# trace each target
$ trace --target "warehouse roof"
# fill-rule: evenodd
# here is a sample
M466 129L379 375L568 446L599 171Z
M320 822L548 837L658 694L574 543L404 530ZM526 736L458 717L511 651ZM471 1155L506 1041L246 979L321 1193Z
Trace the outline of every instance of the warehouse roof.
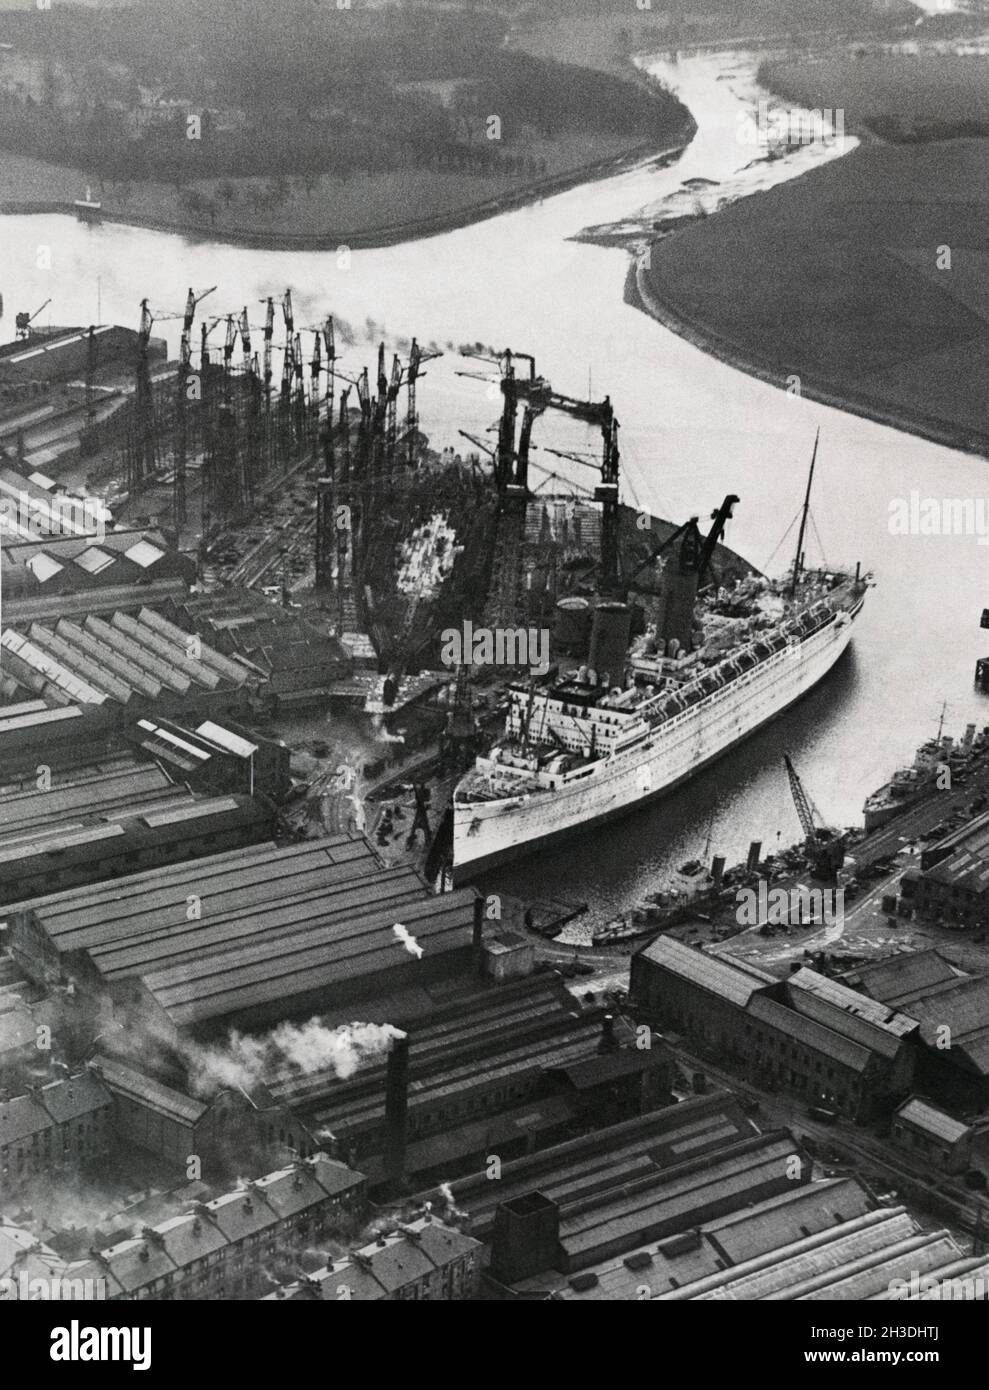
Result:
M953 985L945 985L927 997L915 999L911 1007L921 1023L921 1039L930 1047L943 1048L945 1036L950 1038L952 1054L962 1053L982 1076L989 1074L989 976L962 977Z
M929 1102L920 1098L912 1097L900 1105L896 1112L898 1118L936 1139L949 1143L956 1143L967 1137L972 1131L970 1126L956 1119Z
M138 976L176 1025L191 1025L398 966L413 974L418 963L395 937L393 926L400 921L420 943L426 956L465 948L471 940L474 894L470 889L432 896L414 870L407 867L384 868L364 838L342 836L283 848L259 846L176 865L23 903L8 911L27 913L61 952L84 950L106 980ZM192 894L202 907L191 921L187 901Z
M846 1067L859 1072L864 1071L873 1055L868 1047L850 1039L819 1022L764 995L757 995L749 1001L748 1012L753 1019L766 1023L792 1040L808 1047Z
M962 888L979 896L989 890L989 811L956 831L940 845L953 845L949 853L935 865L923 871L923 877L948 886Z
M906 1008L912 999L943 983L957 979L957 973L934 948L915 952L902 952L888 959L874 962L849 971L842 977L846 983L892 1008Z
M166 1118L190 1125L197 1123L211 1106L209 1102L194 1099L116 1059L101 1055L94 1065L111 1092L129 1101L135 1102Z
M746 1005L753 994L767 985L777 983L774 977L752 966L731 963L667 936L659 936L640 952L641 957L674 973L728 1002L742 1006Z

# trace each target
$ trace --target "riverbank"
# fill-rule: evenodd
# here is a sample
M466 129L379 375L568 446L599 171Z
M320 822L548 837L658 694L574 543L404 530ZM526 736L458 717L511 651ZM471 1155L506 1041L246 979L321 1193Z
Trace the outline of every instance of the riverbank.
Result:
M113 204L101 196L98 179L88 179L84 171L42 164L24 157L7 156L0 180L0 215L77 214L75 200L83 197L88 186L94 200L104 203L97 220L179 235L193 242L218 242L259 250L314 252L379 248L438 235L532 204L581 185L606 179L649 161L673 162L687 145L695 128L690 117L663 149L647 141L534 182L510 188L474 203L457 202L455 188L450 189L454 206L430 215L363 228L344 223L320 232L292 232L271 228L234 226L221 216L210 226L171 214L164 205L176 203L174 191L167 185L141 186L131 200L147 202L140 208ZM56 185L60 196L30 197L39 183ZM415 188L409 187L403 200L408 205L417 201ZM386 190L387 201L399 203L398 190ZM465 182L460 176L452 175L450 183ZM444 175L429 175L434 180L444 180ZM421 177L407 181L421 185ZM376 180L380 192L383 179Z
M984 228L989 192L984 141L960 141L921 147L871 145L789 183L732 205L686 230L652 244L649 257L633 264L626 285L626 300L721 361L780 388L964 452L983 454L989 449L989 407L982 384L989 369L989 343L985 330L989 293L981 269L989 242Z
M633 259L630 263L625 285L624 301L655 320L671 332L724 364L783 390L794 390L788 374L779 363L771 364L729 342L710 325L688 319L669 302L661 301L648 284L641 260ZM965 453L984 455L989 449L989 435L954 427L924 413L902 408L896 411L880 408L875 402L846 391L840 393L825 381L803 375L800 379L799 395L816 402Z

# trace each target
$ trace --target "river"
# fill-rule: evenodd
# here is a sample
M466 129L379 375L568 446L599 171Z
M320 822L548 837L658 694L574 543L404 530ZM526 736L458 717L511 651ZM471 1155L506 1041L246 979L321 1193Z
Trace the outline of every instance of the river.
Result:
M793 175L838 151L808 148L774 164L745 168L757 152L736 138L740 113L752 108L755 59L735 53L648 63L676 89L697 120L698 134L679 162L664 170L649 163L478 225L412 243L353 253L347 269L334 254L265 252L205 243L118 225L88 226L64 217L6 217L0 227L2 288L9 312L52 298L52 322L87 323L95 318L99 280L103 322L136 323L141 297L161 311L182 310L187 286L219 286L202 308L221 315L292 285L298 324L315 324L329 311L352 324L360 341L347 357L352 370L371 360L371 342L382 332L447 346L476 341L533 353L556 388L573 395L610 393L621 421L626 501L674 519L708 515L729 490L742 497L727 541L762 569L799 508L816 427L822 428L813 510L827 563L862 562L877 578L847 657L811 697L670 798L618 824L490 876L485 883L509 891L587 898L597 918L611 915L656 886L665 868L701 851L713 816L712 851L739 857L753 837L771 847L800 838L780 755L788 749L821 813L833 824L857 823L864 797L935 730L942 700L948 700L947 731L959 734L968 719L989 723L989 700L973 691L974 664L989 648L978 619L988 595L986 552L975 540L889 535L889 504L912 491L939 498L989 494L985 466L976 459L777 390L711 358L622 301L628 253L568 239L584 229L683 199L682 180L715 180L700 195L707 201ZM466 365L450 352L430 367L419 393L424 425L436 445L460 444L457 427L481 432L497 418L498 390L455 376ZM559 447L597 447L578 423L540 421L536 440ZM158 325L176 350L177 324ZM560 471L568 466L537 452L534 459ZM39 247L49 248L51 269L39 270ZM791 556L780 550L773 568L783 568Z

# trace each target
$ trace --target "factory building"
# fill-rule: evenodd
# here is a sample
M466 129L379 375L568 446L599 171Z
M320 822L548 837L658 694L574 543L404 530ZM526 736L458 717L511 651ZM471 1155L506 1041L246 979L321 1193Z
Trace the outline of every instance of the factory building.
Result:
M919 1097L912 1097L897 1108L891 1123L891 1137L895 1145L924 1165L949 1173L961 1173L969 1167L972 1151L973 1129L930 1102Z
M108 616L61 617L49 626L35 620L23 631L7 626L0 635L4 675L17 685L11 700L37 697L54 706L76 703L95 705L113 702L130 710L200 711L202 719L220 714L246 715L255 706L266 680L263 673L248 663L228 658L165 619L152 608L142 607L135 617L119 610ZM10 622L9 610L3 620Z
M134 530L111 530L97 538L93 536L13 540L4 542L1 579L5 598L16 599L83 593L111 585L143 585L153 580L181 580L186 586L196 581L195 559L177 552L158 532Z
M95 763L111 751L123 722L123 716L118 707L87 706L69 702L51 707L45 700L34 698L11 704L0 704L0 767L4 781L15 778L37 778L39 764L51 768L73 766L83 762ZM0 695L17 690L16 682L5 676L0 667Z
M0 541L13 552L28 547L16 560L3 557L2 572L4 595L9 595L8 583L16 585L18 573L28 562L33 554L42 553L47 545L59 545L64 538L77 547L71 554L82 556L97 536L111 530L112 518L101 498L69 493L64 487L39 472L26 473L16 470L4 461L0 465ZM42 573L50 576L50 567L40 563L30 571L32 579L38 582ZM127 548L139 542L143 537L131 533ZM0 445L0 460L4 450Z
M13 904L44 892L60 891L130 874L142 868L186 861L210 852L229 850L268 841L275 831L275 812L268 803L245 796L199 798L184 792L160 806L153 803L136 815L118 811L105 815L80 814L75 821L35 829L17 838L0 836L0 905Z
M943 985L956 982L960 978L959 972L934 949L912 952L902 952L892 957L865 964L843 974L840 978L848 986L893 1009L908 1013L913 1002Z
M291 785L291 750L280 740L263 737L228 719L221 724L214 720L203 721L192 729L169 720L148 718L139 720L127 729L126 737L146 755L168 769L174 778L196 788L216 793L237 792L250 796L260 793L276 798L283 797Z
M339 836L283 848L261 845L122 877L111 884L75 889L14 905L7 911L11 949L27 975L40 984L69 978L135 1029L151 1027L163 1037L188 1029L214 1033L231 1027L254 1027L323 1010L352 1007L472 973L475 895L467 889L434 897L410 867L385 868L363 837ZM393 928L402 924L418 944L418 956Z
M919 869L911 868L903 876L900 889L902 905L920 917L946 924L974 928L983 928L989 925L989 811L979 816L942 840L924 850Z
M106 1296L109 1301L254 1299L280 1277L287 1278L297 1271L302 1252L347 1235L363 1217L365 1202L365 1177L320 1153L268 1175L156 1225L68 1267L71 1278L105 1279Z
M661 936L632 957L631 996L641 1015L688 1036L697 1045L724 1058L758 1082L794 1091L813 1105L826 1106L854 1118L867 1118L909 1092L912 1084L918 1021L869 999L845 985L803 968L782 982Z
M210 1182L246 1167L257 1169L292 1154L309 1158L319 1147L303 1123L260 1087L250 1094L240 1088L224 1088L205 1098L192 1096L120 1058L100 1055L91 1065L112 1096L114 1107L114 1129L117 1140L154 1155L185 1173L191 1156L200 1159L203 1179Z
M959 1242L946 1230L924 1231L906 1209L901 1206L870 1211L703 1277L656 1296L659 1301L854 1301L924 1296L922 1290L967 1278L973 1290L983 1288L989 1262L984 1255L967 1256Z
M113 1133L113 1097L100 1078L88 1070L78 1075L31 1089L28 1093L0 1101L0 1199L8 1199L27 1184L42 1178L94 1170L111 1153Z
M251 591L216 595L174 598L161 610L178 628L198 633L216 649L233 659L244 660L264 673L268 689L280 705L303 705L325 699L339 682L347 680L353 672L353 659L340 641L319 630L298 613L267 601Z
M479 1290L481 1243L457 1228L429 1215L406 1223L311 1274L264 1295L265 1301L405 1301L456 1301L474 1298Z
M18 391L37 384L63 382L85 377L89 366L96 374L117 371L130 378L139 350L138 333L130 328L103 324L92 329L71 327L31 328L30 338L0 345L0 400L14 399ZM168 347L163 339L150 338L147 351L152 360L165 360Z
M671 1064L664 1046L637 1047L635 1032L600 1009L579 1010L561 982L541 977L461 992L453 1002L437 996L427 1014L402 1021L409 1038L399 1067L394 1054L367 1062L354 1076L342 1080L331 1070L271 1080L271 1094L303 1116L315 1133L332 1132L340 1155L365 1170L373 1187L387 1186L394 1190L470 1171L492 1153L506 1162L573 1135L650 1111L671 1101ZM395 1006L379 1003L376 1018Z

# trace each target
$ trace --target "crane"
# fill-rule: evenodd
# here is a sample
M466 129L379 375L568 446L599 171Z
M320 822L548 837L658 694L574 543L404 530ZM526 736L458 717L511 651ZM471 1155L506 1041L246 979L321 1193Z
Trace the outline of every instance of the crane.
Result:
M706 538L699 530L697 517L692 517L664 540L656 543L647 558L640 564L631 577L628 588L634 587L640 573L680 541L679 557L681 572L696 572L698 588L702 585L715 550L722 537L728 521L732 519L734 506L741 501L737 495L729 494L724 499L719 509L710 515L714 524Z
M823 823L823 819L803 785L788 753L784 753L783 761L787 774L790 790L805 837L805 846L810 858L812 873L816 877L833 881L844 860L845 842L843 836L837 835Z
M407 461L409 467L415 467L416 461L419 420L417 408L417 383L424 374L421 369L423 364L443 355L437 350L422 350L419 346L417 340L413 338L411 347L409 364L407 370L408 398L408 407L406 423Z
M31 324L52 301L49 297L32 315L26 312L20 312L15 315L16 339L24 340L29 339Z

